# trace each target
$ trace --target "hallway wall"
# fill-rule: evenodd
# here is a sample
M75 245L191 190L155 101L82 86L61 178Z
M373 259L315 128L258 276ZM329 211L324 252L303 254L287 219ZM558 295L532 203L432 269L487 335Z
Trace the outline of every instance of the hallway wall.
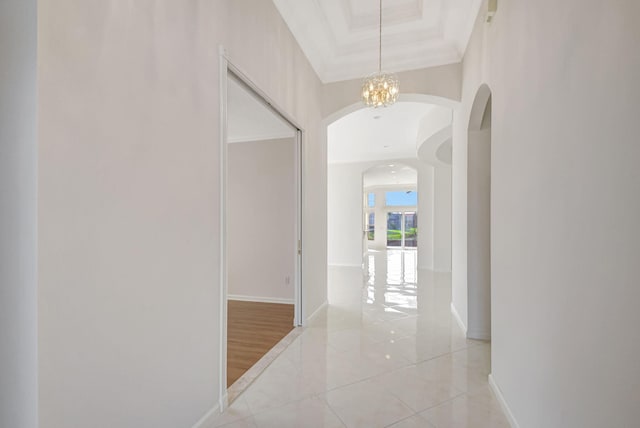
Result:
M223 44L232 62L304 129L305 179L304 221L304 294L307 316L326 301L326 151L320 131L320 83L271 1L237 0L175 2L98 0L39 1L39 208L39 314L40 428L77 427L162 428L191 427L214 416L223 379L219 379L220 283L220 199L219 46Z
M640 386L639 343L636 339L640 316L636 306L640 298L640 231L637 220L640 216L640 179L637 119L640 102L640 53L638 49L640 4L633 0L606 2L569 0L562 2L498 1L499 9L490 25L480 16L464 59L462 106L454 118L453 201L454 218L453 301L460 314L466 313L466 200L467 130L471 105L481 83L488 83L492 91L493 126L492 131L492 376L520 428L634 426L640 418L636 392Z
M36 65L37 49L36 42L37 8L35 0L3 0L0 4L0 427L29 428L37 427L37 189L37 120Z

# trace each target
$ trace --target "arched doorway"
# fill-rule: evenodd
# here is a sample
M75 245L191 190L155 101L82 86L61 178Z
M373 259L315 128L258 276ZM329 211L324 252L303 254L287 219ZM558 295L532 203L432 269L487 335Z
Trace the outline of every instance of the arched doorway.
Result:
M467 336L474 339L491 340L491 118L491 89L486 85L482 85L478 91L472 107L468 130L467 201L467 278L468 300L468 325Z

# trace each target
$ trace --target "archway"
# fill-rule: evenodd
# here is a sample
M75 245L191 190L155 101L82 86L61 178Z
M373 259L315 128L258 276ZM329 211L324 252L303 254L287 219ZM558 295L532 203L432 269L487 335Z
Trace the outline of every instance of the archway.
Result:
M422 205L427 204L429 212L419 229L424 232L434 229L433 201L435 194L435 166L419 158L419 147L435 133L451 126L451 107L455 102L424 95L408 94L398 104L386 109L367 109L359 102L327 117L327 172L328 262L328 266L361 267L364 245L362 206L362 173L369 168L379 165L393 165L401 163L416 170L418 177L418 192L425 195L419 199ZM434 233L428 233L416 244L426 251L420 251L420 268L433 270ZM381 248L387 248L387 239L380 239L378 243ZM424 127L423 119L428 119L431 126ZM378 238L383 238L382 234L374 234ZM438 166L445 165L438 161Z
M482 85L477 92L471 111L468 130L467 201L467 268L468 324L467 337L475 339L490 340L491 336L491 119L491 89L486 85Z

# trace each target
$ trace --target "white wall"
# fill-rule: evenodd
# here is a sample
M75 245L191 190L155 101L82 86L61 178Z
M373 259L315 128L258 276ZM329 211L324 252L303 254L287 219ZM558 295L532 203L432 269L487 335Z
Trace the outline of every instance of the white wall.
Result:
M397 73L401 86L400 101L415 101L426 102L426 99L417 100L412 97L407 98L408 93L412 95L418 94L429 95L431 102L448 107L456 106L461 94L461 79L462 65L458 63L449 65L408 71ZM324 85L322 106L323 118L331 120L324 125L328 125L342 116L334 117L335 113L347 113L354 111L350 108L361 108L360 96L362 83L362 79L355 79L345 81L335 82ZM350 110L345 112L344 108Z
M0 3L0 427L37 428L37 249L37 211L36 70L36 2L32 0L6 0Z
M451 272L451 223L452 219L451 202L452 193L451 182L451 168L447 167L436 167L434 170L434 179L435 193L433 202L434 212L434 263L434 270L438 272Z
M470 131L468 136L467 201L467 257L468 321L467 336L476 339L490 340L491 334L491 256L490 230L491 148L491 131L490 126L484 129Z
M216 408L223 379L219 379L220 271L220 200L219 45L224 45L232 62L303 128L305 149L304 251L303 260L305 317L326 301L326 150L320 129L320 83L271 1L237 0L173 2L100 0L39 1L39 271L39 310L40 428L76 427L190 427Z
M295 167L295 138L288 139L235 143L228 145L228 290L229 298L244 299L254 301L266 301L294 303L295 260L296 256L295 237L296 206L295 199L296 186Z
M435 227L435 174L434 167L423 162L418 162L418 213L418 269L424 269L433 270L434 266L434 239L435 235L434 231Z
M466 265L467 131L471 105L482 82L488 83L492 91L492 172L491 230L492 252L492 375L520 428L635 426L640 418L637 396L640 380L638 327L640 323L638 278L640 274L640 197L640 179L637 116L640 103L640 52L636 47L640 36L640 3L633 0L605 2L570 0L562 2L499 1L499 9L491 25L478 22L464 60L462 107L454 118L453 200L454 218L453 296L459 313L466 313Z
M362 266L363 248L362 250L363 240L362 234L363 230L363 187L362 172L376 163L346 163L344 164L331 164L328 168L328 200L327 204L328 220L328 264L336 266L347 266L358 267Z

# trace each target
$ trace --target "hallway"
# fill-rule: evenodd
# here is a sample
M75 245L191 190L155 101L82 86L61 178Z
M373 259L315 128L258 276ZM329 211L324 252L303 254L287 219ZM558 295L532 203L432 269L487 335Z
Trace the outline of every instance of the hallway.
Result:
M415 251L369 252L365 277L360 269L341 267L329 267L329 307L319 314L303 332L223 414L212 426L238 427L404 427L477 427L509 427L487 383L487 376L490 372L490 347L488 343L466 339L450 313L451 287L450 275L417 270L417 255Z

